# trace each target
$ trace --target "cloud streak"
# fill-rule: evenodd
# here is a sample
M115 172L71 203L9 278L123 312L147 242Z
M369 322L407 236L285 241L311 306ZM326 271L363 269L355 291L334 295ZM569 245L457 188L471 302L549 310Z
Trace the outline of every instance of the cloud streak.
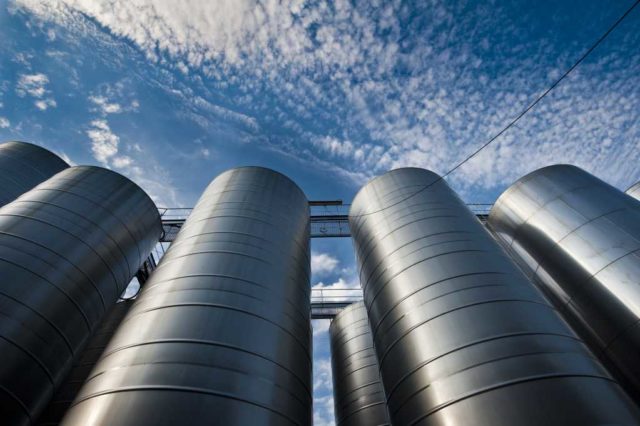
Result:
M358 184L376 174L401 166L421 166L442 173L493 134L567 66L580 51L604 30L617 11L584 10L593 28L582 33L561 34L566 23L560 17L554 31L567 41L554 43L536 33L537 16L523 14L514 19L505 8L479 4L468 10L439 0L412 11L396 0L374 8L365 2L337 1L331 4L293 0L277 2L238 0L211 2L193 0L176 9L171 1L116 0L111 2L88 0L55 0L44 3L33 0L17 0L16 5L44 19L75 23L78 14L90 17L115 35L132 41L151 61L172 66L182 75L195 73L189 84L200 87L207 98L217 97L211 87L238 94L224 98L224 108L203 96L191 99L191 105L211 115L238 121L249 132L247 139L321 168L327 165ZM639 56L640 37L629 22L581 68L512 131L454 175L450 182L469 197L479 189L502 187L528 171L556 161L573 161L619 186L627 182L638 159L640 95ZM255 104L255 95L268 96L272 101ZM605 166L624 158L624 164L616 169ZM561 4L555 14L568 14ZM259 137L269 128L272 138ZM208 83L198 86L204 77Z
M54 108L57 106L57 102L50 95L51 92L46 88L49 82L48 76L42 73L37 73L35 74L22 74L19 78L16 87L16 93L21 97L29 96L35 98L34 104L39 110L44 111L50 108Z
M276 147L310 162L329 157L348 176L369 177L397 166L423 166L442 173L507 122L570 61L578 47L569 49L520 35L514 44L513 33L528 35L523 21L502 27L491 25L507 13L498 7L478 6L469 14L441 1L419 11L421 26L415 26L401 2L388 2L376 8L360 2L338 1L331 5L301 1L264 2L241 0L210 2L193 0L177 10L170 1L154 2L153 7L143 0L106 2L83 0L53 1L46 7L28 0L16 2L33 13L61 19L79 12L96 20L115 35L131 40L154 62L169 58L185 72L185 67L197 71L223 87L231 85L244 94L266 90L277 100L265 117L265 110L239 97L235 106L252 109L254 117L236 116L247 127L256 131L259 120L268 126L288 120L298 123L321 118L335 130L310 125L291 136L280 126ZM504 185L533 169L565 158L619 184L627 180L630 169L640 158L635 142L640 136L640 127L629 111L640 110L639 78L630 71L640 66L638 56L619 55L640 38L626 29L615 45L609 44L516 128L454 176L453 183L468 194L479 187L489 188ZM199 97L193 104L215 115L225 115L208 101ZM615 171L602 165L625 158L625 164ZM585 43L598 33L594 30L582 39ZM446 40L441 36L444 29L451 35Z
M312 275L317 276L324 276L333 273L339 265L339 260L335 257L327 253L312 252L311 259L311 267Z
M108 166L110 162L118 153L118 147L120 140L120 138L112 132L107 121L102 119L97 119L90 123L91 127L86 132L91 141L91 149L95 159L99 162L106 166Z

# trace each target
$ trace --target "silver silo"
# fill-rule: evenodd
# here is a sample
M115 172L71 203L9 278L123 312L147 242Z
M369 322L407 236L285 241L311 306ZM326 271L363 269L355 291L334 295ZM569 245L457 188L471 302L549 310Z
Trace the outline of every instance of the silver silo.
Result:
M370 181L356 196L350 211L350 222L364 294L392 423L398 425L477 425L506 426L639 424L639 410L531 283L527 280L448 185L435 174L422 169L405 168L389 172Z
M22 194L59 172L70 166L56 155L46 149L30 143L14 141L0 143L0 207L12 201Z
M245 167L230 170L218 176L207 188L183 227L138 297L62 422L65 426L95 424L127 426L191 424L249 425L286 424L310 425L311 421L311 364L309 218L308 202L303 192L288 178L271 170L257 167Z
M358 302L350 305L339 312L333 320L330 327L331 354L334 400L336 424L340 426L371 426L390 425L384 391L380 379L379 366L373 344L371 331L365 306L363 302Z
M556 165L537 170L522 178L505 191L496 202L487 222L528 274L545 291L556 306L599 356L606 360L607 365L637 399L640 393L640 202L577 167L566 165Z
M629 188L626 190L626 194L627 194L638 200L640 200L640 182L637 182L637 183L633 185Z
M133 300L123 300L116 304L105 316L98 329L94 332L74 363L71 369L47 406L38 419L37 424L41 426L51 426L58 425L88 376L104 351L119 325L133 303Z
M0 355L0 404L3 424L20 425L33 423L65 376L89 337L98 327L104 315L114 304L158 239L161 229L157 208L144 192L132 182L117 173L97 167L73 167L64 170L0 209Z

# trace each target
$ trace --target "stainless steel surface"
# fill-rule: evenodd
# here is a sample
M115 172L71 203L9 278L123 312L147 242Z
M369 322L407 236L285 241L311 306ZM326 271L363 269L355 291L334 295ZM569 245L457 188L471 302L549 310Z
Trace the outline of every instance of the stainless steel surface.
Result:
M626 194L627 194L638 200L640 200L640 182L638 182L626 190Z
M379 366L373 345L371 330L368 319L366 309L363 302L358 302L348 306L337 314L330 327L331 354L335 413L336 422L337 426L367 426L390 425L383 387L380 379Z
M24 142L12 141L0 143L0 207L14 200L19 196L59 172L70 166L52 152L36 145Z
M309 215L307 199L300 189L286 177L268 169L245 167L224 172L210 184L129 312L63 421L64 425L190 425L218 424L223 425L309 425L311 421L311 332L309 314Z
M360 271L360 276L393 425L443 425L506 426L640 424L639 410L532 284L523 275L453 191L433 173L421 169L408 168L391 171L369 182L356 196L350 214L350 223Z
M538 170L522 178L503 193L495 204L489 219L490 226L526 272L546 293L579 333L636 398L640 402L640 201L634 199L577 167L558 164Z
M124 177L108 170L94 167L73 167L64 170L0 209L0 355L0 418L3 424L19 425L32 423L45 406L93 331L97 329L104 314L116 301L154 245L162 230L156 206L141 189Z
M118 303L112 308L101 323L100 327L95 331L75 362L70 371L50 402L38 419L37 424L43 426L58 425L88 376L104 351L119 325L133 303L133 300L125 300Z

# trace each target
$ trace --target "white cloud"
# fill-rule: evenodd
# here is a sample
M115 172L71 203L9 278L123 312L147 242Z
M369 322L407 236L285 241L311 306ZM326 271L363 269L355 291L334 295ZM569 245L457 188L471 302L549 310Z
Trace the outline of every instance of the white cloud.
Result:
M157 206L180 206L185 205L180 202L180 191L176 188L172 177L165 167L161 166L154 160L146 157L144 168L137 165L130 166L120 171L138 184L150 196Z
M78 164L72 160L65 152L58 152L57 155L61 158L68 164L71 166L75 166Z
M351 141L341 141L333 137L327 136L319 138L315 141L315 145L324 151L328 152L334 156L349 157L353 156L354 152L357 149Z
M112 132L107 121L103 119L96 119L91 122L91 128L86 132L91 141L91 148L94 158L104 166L108 166L110 160L118 154L118 147L120 138Z
M319 359L314 365L314 382L313 386L315 391L322 390L330 390L332 387L332 376L331 363L329 359Z
M39 73L35 74L22 74L19 79L16 87L16 91L19 96L24 96L28 94L33 97L40 98L44 96L46 92L46 86L49 81L48 77L45 74Z
M341 276L338 280L330 284L326 284L322 282L318 282L318 283L312 286L312 289L321 289L325 290L327 289L331 290L335 289L342 290L349 290L360 289L360 285L356 276L351 279L347 280Z
M6 128L10 127L10 121L5 117L0 116L0 128Z
M34 102L35 106L39 109L43 111L48 109L49 108L53 108L57 106L57 104L55 100L51 98L46 98L48 99L38 100Z
M333 385L332 382L332 373L330 356L322 357L314 357L314 367L313 375L314 381L313 385L314 401L314 426L322 425L323 426L334 426L334 402L332 392ZM323 322L329 323L328 320Z
M48 76L42 73L37 73L35 74L21 74L16 85L16 92L20 97L24 97L28 95L36 99L33 104L39 109L43 111L57 106L57 102L50 95L50 91L46 88L49 81Z
M18 52L13 56L12 61L22 66L26 69L31 69L31 61L34 57L34 54L30 52Z
M103 96L90 96L89 99L96 107L96 110L100 112L105 115L112 114L120 113L124 110L120 104L113 102L109 102L107 98Z
M150 8L146 0L16 0L15 8L64 25L86 25L85 15L115 36L128 39L157 64L168 64L197 90L183 93L192 118L207 130L213 115L220 122L229 119L252 134L248 140L358 183L396 166L420 166L442 173L498 131L575 59L592 40L590 33L577 34L572 47L539 37L540 24L525 14L504 26L507 6L491 7L478 3L464 11L443 0L436 0L418 12L420 27L407 26L405 5L395 0L374 7L366 2L337 1L332 3L285 0L278 2L251 0L185 1L179 9L169 0L156 0ZM621 187L640 176L635 166L640 159L639 141L640 76L632 71L640 66L640 56L626 54L640 36L626 25L616 32L617 42L602 46L530 114L476 159L459 169L448 181L470 198L480 190L502 187L533 168L560 161L571 161ZM234 87L234 97L213 102L227 88ZM176 79L166 78L166 85L173 91ZM268 128L272 137L260 138L262 128ZM261 105L255 103L256 96L269 99Z
M114 156L112 163L114 167L119 168L125 168L129 167L134 164L133 163L133 159L131 157L125 156L116 156L115 158Z
M155 160L147 155L142 147L138 144L124 144L124 151L131 155L122 155L121 138L113 132L106 119L96 119L91 121L90 126L86 133L91 141L91 150L94 158L105 167L115 168L142 187L157 205L168 206L180 206L177 189L173 186L171 177L165 168L157 164ZM144 167L139 166L136 158L141 156L145 158Z
M100 83L88 98L90 105L90 111L99 113L103 117L113 114L119 114L127 112L137 112L139 106L139 102L135 97L135 91L134 86L130 78L124 78L114 83Z
M187 65L183 62L181 61L177 63L176 62L176 67L179 71L185 75L188 75L189 71L189 69Z
M314 413L313 426L335 426L334 413L334 401L332 395L326 395L326 396L314 398Z
M330 324L330 320L314 320L313 323L313 336L315 337L328 332Z
M329 274L335 271L339 264L339 260L327 253L312 252L311 257L311 271L313 275L322 276Z
M259 126L255 118L249 116L214 104L199 96L196 96L190 99L191 103L195 108L203 110L227 121L232 121L251 131L255 132L259 130Z

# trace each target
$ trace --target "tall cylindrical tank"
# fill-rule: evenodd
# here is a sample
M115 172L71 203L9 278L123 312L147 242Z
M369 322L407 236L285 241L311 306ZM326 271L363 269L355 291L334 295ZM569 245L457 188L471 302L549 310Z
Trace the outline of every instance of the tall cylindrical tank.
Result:
M634 198L638 200L640 200L640 182L638 182L627 189L626 194L627 194Z
M0 207L12 201L22 194L59 172L69 167L67 163L51 152L34 144L23 142L12 141L0 143Z
M115 305L106 315L100 326L93 334L75 362L70 371L39 418L37 424L41 426L53 426L59 424L87 378L107 346L124 317L133 303L133 300L123 300Z
M371 426L390 425L384 391L380 379L379 366L373 344L371 331L365 306L363 302L359 302L350 305L337 314L330 326L331 355L336 425L341 426Z
M0 411L3 424L19 425L33 423L69 370L73 360L99 325L104 315L114 304L156 242L162 230L156 206L138 186L117 173L97 167L71 167L59 173L0 209L0 355Z
M510 260L461 200L436 174L422 169L405 168L389 172L369 182L356 196L350 211L350 223L360 271L360 276L392 423L399 425L562 425L639 424L639 410L550 305Z
M311 364L309 218L308 202L303 192L288 178L271 170L257 167L245 167L228 171L218 176L207 188L175 240L148 281L62 422L65 426L95 424L127 426L191 424L249 425L286 424L310 425L311 420Z
M549 296L554 303L597 354L607 361L607 365L637 399L640 393L640 202L577 167L566 165L556 165L540 169L520 179L500 196L490 214L488 223L504 244L532 278Z

